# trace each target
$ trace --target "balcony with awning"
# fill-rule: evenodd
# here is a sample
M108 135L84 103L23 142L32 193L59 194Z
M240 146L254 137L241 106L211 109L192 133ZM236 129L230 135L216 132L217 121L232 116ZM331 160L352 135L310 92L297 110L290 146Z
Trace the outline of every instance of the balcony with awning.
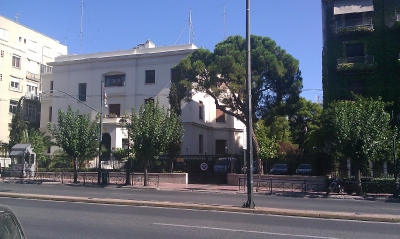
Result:
M348 0L346 1L335 1L334 4L335 26L335 31L336 35L345 35L357 33L366 33L374 31L372 13L374 11L373 0Z

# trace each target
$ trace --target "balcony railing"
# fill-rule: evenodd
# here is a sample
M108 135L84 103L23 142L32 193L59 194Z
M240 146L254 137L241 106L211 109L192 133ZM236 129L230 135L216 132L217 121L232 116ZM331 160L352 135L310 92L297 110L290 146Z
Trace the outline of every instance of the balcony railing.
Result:
M348 63L357 63L366 64L370 64L374 63L374 56L370 56L366 55L368 56L362 56L350 57L346 57L338 58L337 60L337 64Z
M25 99L31 100L35 100L39 101L39 96L36 94L30 92L26 92L25 95Z
M40 81L40 74L35 74L27 71L26 74L26 78L32 80L36 81Z
M337 61L337 71L350 72L371 71L375 69L376 65L374 61L374 56L370 56L366 55L368 56L347 57L338 58Z
M346 34L356 32L371 32L374 30L373 27L372 19L371 17L368 17L360 19L340 20L336 20L336 26L335 31L336 29L336 34Z

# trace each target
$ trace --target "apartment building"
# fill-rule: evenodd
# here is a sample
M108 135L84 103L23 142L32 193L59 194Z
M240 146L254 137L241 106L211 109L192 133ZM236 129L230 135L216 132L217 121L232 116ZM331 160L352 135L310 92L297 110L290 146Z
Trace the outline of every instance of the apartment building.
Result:
M395 110L400 110L400 88L400 0L321 0L322 6L323 47L322 64L323 71L322 75L324 106L335 100L351 99L351 92L370 97L381 96L384 101L393 101Z
M16 111L18 102L21 97L25 97L22 102L23 108L24 119L28 122L30 127L39 128L40 112L40 99L39 95L42 89L41 80L44 74L51 73L52 67L46 64L53 61L57 55L67 55L67 47L56 40L43 34L24 26L17 22L0 16L0 112L4 112L0 118L0 141L4 143L9 143L9 125L13 115Z
M57 56L49 65L53 67L53 72L43 77L43 86L41 114L41 130L45 131L47 123L56 123L58 110L66 110L69 104L74 110L78 110L82 113L90 113L92 118L101 111L101 95L105 96L107 107L103 108L104 117L102 127L104 145L109 149L122 148L127 139L127 135L122 130L119 121L126 111L129 115L133 106L138 111L141 105L149 101L159 100L160 104L169 109L168 95L170 90L173 68L182 59L195 50L196 46L192 44L157 47L152 41L148 40L146 42L128 50L124 50L89 54ZM182 148L182 154L224 154L228 149L230 153L238 153L242 146L244 126L241 122L230 116L226 115L216 108L212 98L200 93L194 96L191 102L182 104L182 120L185 130ZM102 82L104 87L102 92Z

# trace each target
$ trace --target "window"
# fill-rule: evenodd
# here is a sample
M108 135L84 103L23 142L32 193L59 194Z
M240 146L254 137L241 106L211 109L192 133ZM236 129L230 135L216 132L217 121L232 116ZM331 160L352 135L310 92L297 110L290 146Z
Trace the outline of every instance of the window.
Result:
M36 119L36 105L26 104L25 109L25 119L31 121L35 121Z
M147 98L149 99L145 99L145 104L149 103L154 104L154 99L152 98Z
M47 153L49 153L50 155L51 151L51 147L48 147L47 149Z
M37 84L33 84L28 82L26 86L27 87L26 89L26 93L27 91L28 95L37 96L37 91L38 89Z
M54 82L52 81L50 81L50 90L53 90L54 89L53 85L54 87Z
M203 154L203 135L200 134L199 137L199 154Z
M348 91L351 92L352 92L358 95L365 95L365 82L361 81L350 81L352 82L348 82ZM353 100L351 97L350 100ZM350 93L349 94L350 96Z
M0 29L0 39L7 41L8 41L8 30L1 28Z
M121 115L120 114L120 104L111 104L107 105L109 106L109 114L115 114L117 116Z
M347 57L353 57L364 56L364 44L362 43L357 43L353 44L347 44L346 47Z
M20 87L20 79L18 78L14 78L16 77L11 76L10 89L14 91L19 91Z
M155 70L147 70L145 71L146 77L145 82L146 84L155 83Z
M125 84L125 76L124 74L122 75L113 75L105 76L105 87L118 86L124 86Z
M215 146L216 150L216 154L224 154L226 153L225 149L226 151L226 140L216 140L216 144Z
M20 69L21 65L20 64L20 56L14 55L13 54L12 61L12 65L15 69L16 68Z
M85 83L79 83L79 100L82 101L86 101L86 88L87 84Z
M199 101L199 119L202 120L203 120L203 102L201 101Z
M172 68L171 71L171 82L173 82L173 81L177 76L177 71L176 70Z
M45 74L52 73L52 67L47 65L41 64L40 66L41 70L41 74Z
M18 102L19 101L10 100L9 111L11 113L15 113L17 112Z
M225 114L222 110L218 109L216 109L216 122L225 122Z
M52 107L49 107L49 122L52 122Z

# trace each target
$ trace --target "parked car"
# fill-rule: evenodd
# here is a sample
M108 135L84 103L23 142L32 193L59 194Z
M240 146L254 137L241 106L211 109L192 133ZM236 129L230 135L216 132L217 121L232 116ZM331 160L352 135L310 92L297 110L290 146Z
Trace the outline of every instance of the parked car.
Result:
M270 171L270 174L288 174L288 165L286 164L277 164L273 165L273 166Z
M307 175L311 175L312 173L312 169L311 164L300 164L296 170L296 174Z
M258 172L258 164L257 160L253 160L253 174L257 172ZM242 174L246 174L247 172L247 165L244 165L242 168Z
M240 166L239 161L235 158L220 158L215 162L214 167L214 173L235 173L240 172Z
M23 231L23 229L16 215L12 210L10 207L4 205L0 205L0 238L16 238L25 239L26 237Z

